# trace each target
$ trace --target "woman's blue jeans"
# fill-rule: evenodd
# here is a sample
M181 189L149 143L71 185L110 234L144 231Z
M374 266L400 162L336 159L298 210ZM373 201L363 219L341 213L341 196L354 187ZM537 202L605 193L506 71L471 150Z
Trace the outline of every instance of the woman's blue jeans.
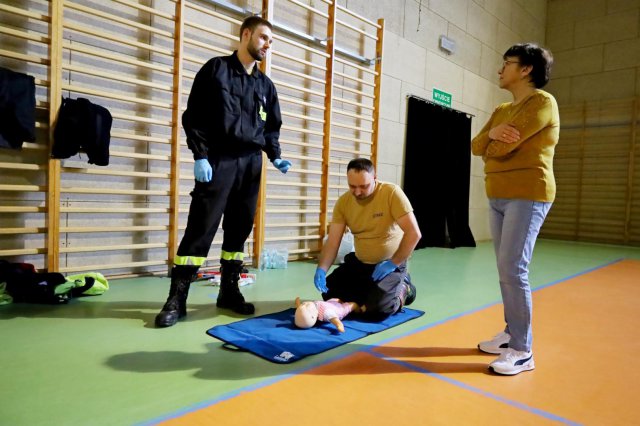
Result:
M505 332L509 333L511 338L508 346L518 351L530 351L532 346L532 332L531 328L532 310L531 290L528 275L528 266L531 260L536 239L552 203L518 199L490 198L490 224L496 256L506 324Z

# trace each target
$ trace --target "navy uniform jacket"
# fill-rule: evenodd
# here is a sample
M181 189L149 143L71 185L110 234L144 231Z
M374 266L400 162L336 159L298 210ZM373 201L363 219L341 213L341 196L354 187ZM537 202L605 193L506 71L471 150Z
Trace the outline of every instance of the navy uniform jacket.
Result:
M271 161L280 158L279 133L282 122L277 93L272 81L255 66L251 75L247 74L235 51L232 55L214 58L208 61L197 73L188 100L187 108L182 117L182 121L187 137L187 143L196 160L221 155L241 156L263 150Z

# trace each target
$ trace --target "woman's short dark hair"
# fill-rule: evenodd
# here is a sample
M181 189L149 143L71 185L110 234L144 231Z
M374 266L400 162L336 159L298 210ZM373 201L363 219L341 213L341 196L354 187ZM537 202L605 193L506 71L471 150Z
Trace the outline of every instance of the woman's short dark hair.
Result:
M350 161L347 167L347 171L351 170L355 170L359 172L365 171L372 174L374 173L374 166L372 162L368 159L364 158L358 158Z
M532 70L530 74L531 81L536 88L542 88L548 83L553 63L553 57L550 51L533 43L521 43L512 46L503 54L503 59L510 57L517 57L521 66L532 66Z
M267 20L259 16L255 15L254 16L250 16L245 19L242 24L240 29L239 34L240 39L242 39L242 35L245 29L249 29L252 34L258 26L264 25L268 27L269 29L273 31L272 24Z

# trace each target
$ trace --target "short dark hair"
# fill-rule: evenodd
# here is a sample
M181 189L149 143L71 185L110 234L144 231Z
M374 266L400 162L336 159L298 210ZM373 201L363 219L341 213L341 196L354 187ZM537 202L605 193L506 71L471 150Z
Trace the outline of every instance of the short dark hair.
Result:
M239 34L239 38L242 39L242 35L245 29L249 29L252 34L257 27L262 25L267 26L270 30L274 30L272 24L267 20L257 15L253 15L246 18L243 22L240 28Z
M372 162L368 159L364 158L356 158L349 162L347 167L347 171L351 170L355 170L359 172L365 171L374 174L374 166Z
M511 46L505 53L502 58L507 60L507 57L517 57L522 66L531 66L532 70L530 74L531 81L536 88L542 88L548 83L554 60L550 51L533 43L521 43Z

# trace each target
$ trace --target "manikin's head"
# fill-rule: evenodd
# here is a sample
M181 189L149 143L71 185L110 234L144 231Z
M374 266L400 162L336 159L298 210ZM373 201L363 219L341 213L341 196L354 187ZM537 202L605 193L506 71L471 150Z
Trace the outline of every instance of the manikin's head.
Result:
M298 297L295 302L296 302L296 309L294 322L296 326L303 329L307 329L313 327L317 321L318 317L318 310L315 303L313 301L309 301L301 302L300 298Z

